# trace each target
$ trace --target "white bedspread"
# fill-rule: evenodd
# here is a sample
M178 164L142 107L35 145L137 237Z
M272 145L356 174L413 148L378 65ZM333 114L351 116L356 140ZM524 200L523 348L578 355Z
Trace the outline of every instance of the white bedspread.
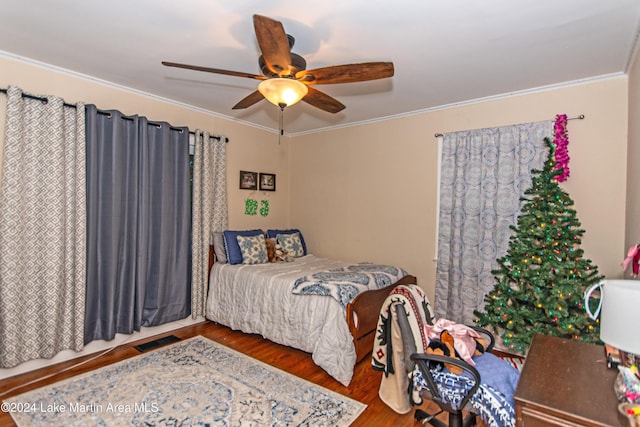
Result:
M210 276L209 292L207 297L206 318L243 332L259 334L272 341L311 353L314 362L346 387L350 383L356 360L355 346L345 319L345 311L335 299L329 296L309 295L296 295L292 293L293 282L301 276L330 269L343 267L351 263L308 255L291 262L245 265L214 264Z

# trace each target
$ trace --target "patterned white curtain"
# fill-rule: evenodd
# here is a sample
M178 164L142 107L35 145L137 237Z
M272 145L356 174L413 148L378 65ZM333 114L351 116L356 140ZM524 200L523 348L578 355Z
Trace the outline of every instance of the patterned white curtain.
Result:
M441 166L440 201L435 300L436 317L448 319L459 323L472 324L475 317L474 310L484 310L484 295L493 289L495 282L491 271L497 267L497 259L506 253L511 233L510 226L515 225L521 209L520 198L532 184L531 169L542 169L547 153L543 138L552 136L553 121L533 123L444 134L443 140Z
M195 130L195 137L193 171L192 230L192 318L206 314L205 310L208 285L208 262L209 246L212 232L220 232L226 229L228 224L226 185L226 137L213 138L205 131Z
M65 106L62 99L52 96L47 97L45 102L25 96L19 88L9 87L7 93L7 117L0 201L0 367L9 368L31 359L48 358L65 349L82 350L83 344L85 293L85 211L85 109L83 103L72 107Z

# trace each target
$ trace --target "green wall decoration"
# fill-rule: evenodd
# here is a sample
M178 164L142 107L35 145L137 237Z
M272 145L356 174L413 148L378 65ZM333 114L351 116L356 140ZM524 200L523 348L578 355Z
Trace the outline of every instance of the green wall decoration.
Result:
M270 207L269 206L269 201L267 200L261 200L261 202L260 215L264 217L268 216Z
M253 198L254 192L249 197L245 199L245 208L244 215L255 216L259 212L262 217L268 217L270 210L270 204L269 200L265 199L260 200L260 202Z
M252 216L257 214L258 206L258 201L254 199L248 198L246 199L245 200L245 215L250 215Z

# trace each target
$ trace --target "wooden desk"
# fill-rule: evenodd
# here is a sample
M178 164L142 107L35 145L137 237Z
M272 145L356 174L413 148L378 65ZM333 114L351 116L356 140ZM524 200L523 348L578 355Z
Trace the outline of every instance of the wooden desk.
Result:
M545 335L534 335L515 394L517 427L554 426L625 426L629 424L616 408L618 403L614 391L614 382L619 371L607 367L604 347Z

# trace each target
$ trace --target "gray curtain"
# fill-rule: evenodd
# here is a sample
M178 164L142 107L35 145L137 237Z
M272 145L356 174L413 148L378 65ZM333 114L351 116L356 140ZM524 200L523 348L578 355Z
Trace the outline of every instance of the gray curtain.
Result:
M208 255L212 232L221 232L227 228L228 218L226 188L226 138L211 138L208 132L196 130L194 144L192 218L193 223L192 246L193 255L192 264L192 317L205 315L205 309L208 286Z
M87 105L87 275L85 329L84 343L97 339L112 340L117 332L129 334L143 326L153 326L187 317L190 312L190 231L191 227L190 208L188 128L172 128L168 123L152 123L142 116L125 117L119 111L99 111L94 105Z
M85 105L65 106L63 100L50 95L45 102L24 96L21 90L12 86L7 90L7 120L4 146L3 175L0 199L0 367L8 368L31 359L52 357L61 350L70 349L78 351L83 348L83 331L85 292Z
M483 297L494 288L494 277L491 271L497 267L497 259L506 253L511 233L510 226L516 224L521 208L520 198L532 184L531 169L542 169L547 153L543 138L552 136L553 121L534 123L444 134L442 145L440 196L435 299L435 310L437 318L445 318L459 323L472 324L474 319L473 310L484 310Z

